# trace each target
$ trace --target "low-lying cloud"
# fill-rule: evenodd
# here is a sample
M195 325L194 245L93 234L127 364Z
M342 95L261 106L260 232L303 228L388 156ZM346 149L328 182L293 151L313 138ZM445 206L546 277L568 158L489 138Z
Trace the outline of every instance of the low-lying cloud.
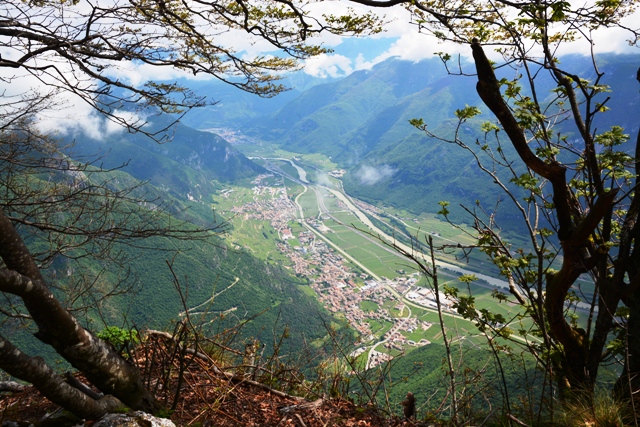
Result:
M126 128L121 121L130 124L141 126L145 123L143 116L131 111L119 111L117 110L113 112L114 118L110 119L101 115L90 107L76 104L75 114L71 115L68 110L64 110L58 113L49 111L43 113L38 116L35 124L41 132L51 134L69 136L80 133L94 140L101 141L112 135L125 132Z
M356 175L360 181L364 185L373 185L377 183L382 180L389 178L394 175L397 170L388 165L384 164L384 165L373 166L367 165L362 165L356 173Z
M326 54L322 54L306 60L304 69L306 73L315 77L324 78L330 77L332 78L343 77L352 73L351 60L343 55Z

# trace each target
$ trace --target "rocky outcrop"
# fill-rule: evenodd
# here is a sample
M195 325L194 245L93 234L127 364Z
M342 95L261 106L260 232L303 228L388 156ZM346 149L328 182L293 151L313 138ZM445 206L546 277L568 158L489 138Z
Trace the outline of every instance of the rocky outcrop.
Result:
M175 427L175 424L170 420L162 418L158 418L146 413L139 411L123 414L108 414L96 421L93 425L93 427Z

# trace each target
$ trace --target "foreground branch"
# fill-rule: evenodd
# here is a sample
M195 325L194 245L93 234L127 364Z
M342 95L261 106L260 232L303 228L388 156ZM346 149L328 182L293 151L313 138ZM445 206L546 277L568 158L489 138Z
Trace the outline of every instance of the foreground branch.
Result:
M69 410L81 418L96 419L107 413L122 410L125 405L119 400L111 395L95 400L67 383L54 371L49 367L41 357L31 357L22 352L0 334L0 368L9 374L32 384L46 397L53 402Z
M153 413L158 409L155 399L142 384L138 370L121 357L111 346L84 329L70 313L58 301L44 283L42 276L30 253L9 219L0 211L0 255L6 267L0 270L0 291L10 293L20 297L39 329L35 336L43 342L51 346L75 368L84 373L90 382L107 395L114 395L132 409L138 409ZM20 371L6 371L31 383L33 380L18 375ZM25 363L22 357L19 363ZM44 386L53 388L53 384ZM34 366L40 366L33 361Z

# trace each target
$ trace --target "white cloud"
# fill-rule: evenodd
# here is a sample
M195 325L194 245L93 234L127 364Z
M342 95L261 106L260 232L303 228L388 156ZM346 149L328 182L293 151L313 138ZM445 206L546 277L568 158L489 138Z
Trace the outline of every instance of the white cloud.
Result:
M72 135L81 133L95 140L101 140L110 135L125 131L121 125L101 115L88 103L76 95L69 91L54 89L61 84L51 76L42 72L38 77L20 69L0 68L0 90L3 95L0 104L0 114L15 114L27 105L24 103L16 105L16 100L22 98L26 99L53 94L50 106L42 111L38 111L34 116L34 124L39 131L55 135ZM98 84L90 79L78 80L67 64L55 63L56 67L63 74L71 87L78 87L87 90L95 90ZM123 111L115 111L114 115L118 118L132 123L143 118L134 113ZM3 50L3 57L15 56L16 52ZM42 58L40 62L40 66L47 62L47 58Z
M433 58L436 52L446 52L453 55L471 56L471 51L468 45L451 43L441 44L435 37L424 34L411 34L407 33L397 38L386 51L370 60L366 60L362 52L354 59L350 59L342 55L323 55L306 60L304 71L312 76L321 78L342 76L358 70L368 70L377 64L391 58L395 58L408 61L416 62L426 59Z
M321 54L321 55L308 59L305 63L305 72L310 75L322 78L330 77L334 78L349 75L353 70L350 59L342 55L330 54Z
M67 136L71 136L80 133L94 140L101 141L108 137L125 131L125 127L115 119L110 119L100 114L90 106L77 101L72 107L55 111L48 111L44 112L38 116L35 124L41 132ZM142 125L144 122L144 117L134 112L126 111L115 111L114 115L117 119L126 121L131 124L136 123Z
M461 45L453 43L440 44L435 37L425 34L418 34L417 32L413 34L403 34L397 41L393 43L389 50L375 58L372 62L375 64L395 56L399 59L416 62L425 59L433 58L435 52L443 51L452 54L460 53L464 55L466 50L470 50L468 46Z
M340 69L345 70L351 68L355 70L369 69L375 65L390 58L395 58L415 62L433 57L436 52L445 52L454 56L471 57L471 50L468 44L458 44L450 42L441 42L432 35L425 33L419 33L417 26L413 23L409 12L402 8L391 8L382 10L373 8L373 12L385 13L387 22L382 33L372 36L373 39L388 38L396 39L390 47L383 53L370 60L366 60L364 55L360 54L348 64L340 61ZM618 28L603 28L587 35L594 40L593 52L598 53L638 53L637 47L630 46L628 42L630 35L628 31ZM575 53L587 55L591 53L592 46L583 38L579 38L576 42L564 43L558 51L559 55ZM622 24L628 28L636 28L640 11L624 19ZM498 62L502 57L491 49L486 49L487 55ZM328 9L337 13L345 9L339 9L334 2L324 2L320 5L333 5ZM309 74L319 75L316 64ZM336 40L332 40L333 46L339 45ZM358 13L368 9L356 9ZM535 56L535 51L529 52Z
M363 54L360 54L356 57L355 62L355 69L358 70L368 70L372 68L375 64L371 61L366 61Z
M385 164L375 167L367 165L362 165L356 174L362 185L373 185L384 179L391 177L397 170L388 165Z
M588 35L594 40L593 47L593 53L612 53L621 54L638 53L638 47L630 46L628 42L630 38L630 33L620 28L610 28L599 30ZM572 43L567 43L561 46L558 53L561 55L576 53L586 55L590 55L592 46L583 40Z
M410 13L405 8L373 9L346 1L334 1L310 2L305 7L317 16L332 13L337 15L346 13L351 8L356 13L372 12L385 16L384 32L370 37L375 40L394 41L388 50L372 59L361 54L353 58L338 54L323 54L306 61L305 70L308 74L318 77L342 77L356 70L369 69L376 64L392 57L410 61L417 61L432 57L437 51L470 56L469 45L441 44L433 36L418 33L417 26L412 23ZM62 93L60 98L67 111L61 108L40 118L40 126L59 132L74 132L80 130L95 138L118 131L119 126L101 117L87 104L67 93ZM180 78L201 79L210 77L199 75L194 77L191 73L169 67L159 67L141 63L121 62L105 69L105 74L137 87L150 80L169 81ZM212 28L216 42L248 57L273 52L274 47L266 41L237 30ZM597 53L606 52L626 53L638 51L628 46L629 33L619 29L599 30L593 34L595 41L594 49ZM0 91L5 91L6 96L24 93L33 88L46 92L46 83L31 76L8 80L16 70L10 69L0 69ZM340 46L344 38L326 33L309 41L328 47ZM589 53L591 47L584 43L565 44L561 53ZM3 58L16 58L23 53L0 45L0 53ZM635 28L638 14L626 19L628 27ZM84 85L91 85L91 81L84 81ZM487 54L493 55L488 48ZM57 63L58 68L65 66Z
M333 188L334 184L326 173L318 172L316 175L316 181L317 183L326 187Z

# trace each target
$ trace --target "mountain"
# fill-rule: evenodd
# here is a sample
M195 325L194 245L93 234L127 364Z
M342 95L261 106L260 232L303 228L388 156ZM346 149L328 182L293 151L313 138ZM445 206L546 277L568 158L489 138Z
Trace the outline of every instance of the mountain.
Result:
M426 60L416 63L392 59L379 64L370 70L357 71L338 81L312 87L285 105L280 110L258 122L253 134L258 138L271 141L290 151L306 153L320 152L329 156L348 171L343 180L346 191L369 202L383 202L418 213L437 211L439 200L459 200L461 195L466 204L490 197L475 184L482 174L474 164L470 155L442 141L428 137L410 125L409 120L422 116L431 130L446 134L451 133L453 111L464 106L481 104L475 92L475 78L449 75L439 59ZM465 180L450 171L466 171ZM470 126L464 130L473 137L477 136Z
M153 250L140 251L137 246L120 248L130 260L128 267L135 275L138 282L133 303L129 295L119 299L118 307L126 307L131 320L141 326L164 327L184 309L179 295L173 287L170 272L164 260L172 260L174 271L188 294L190 306L198 305L217 295L210 305L204 307L213 314L229 312L225 319L217 322L217 328L231 327L259 315L257 319L247 324L240 336L273 337L273 332L288 326L294 334L290 345L300 349L306 336L312 340L325 334L321 323L329 318L316 300L299 289L304 283L280 266L266 263L240 249L232 249L220 238L213 236L207 242L175 241L159 237L144 242L143 246ZM169 142L159 143L141 134L118 134L101 141L76 138L75 151L82 154L95 153L102 155L100 162L104 168L120 168L113 172L121 184L137 180L148 181L144 188L147 194L172 207L169 211L197 223L215 223L210 204L211 194L225 184L245 182L266 170L248 159L218 135L196 130L178 122L169 133L174 138ZM172 117L156 116L150 118L145 130L163 129L172 122ZM232 284L233 289L228 292L223 290Z
M56 259L44 274L63 290L65 285L76 290L79 276L96 277L90 292L79 293L76 304L95 307L79 320L97 332L106 325L134 325L139 328L172 329L185 308L199 307L191 313L191 323L205 327L203 331L208 338L228 330L227 339L239 341L254 337L267 347L267 355L283 334L288 336L280 350L298 355L309 344L327 335L325 324L339 325L317 301L302 288L306 281L295 276L278 264L261 260L242 248L231 248L221 237L213 234L205 240L179 240L158 236L141 240L124 241L113 249L121 261L117 264L84 256ZM224 185L243 183L263 172L263 168L249 160L219 136L177 124L173 141L160 144L141 134L113 134L99 141L80 135L71 136L76 141L71 149L75 159L94 159L93 165L113 170L97 174L85 174L85 185L98 184L115 191L144 184L130 196L143 196L154 201L143 205L134 200L119 199L119 213L131 216L131 221L146 220L137 214L147 207L154 212L156 203L167 207L165 212L152 214L155 227L187 221L197 225L216 225L217 219L211 208L211 195ZM55 357L16 323L11 332L12 338L30 352ZM160 129L172 121L171 117L157 116L150 119L147 130ZM46 242L30 241L34 245L46 246ZM99 295L114 294L103 301ZM82 217L89 223L93 217ZM46 173L42 179L52 179ZM116 224L118 212L113 217Z
M446 75L437 61L425 61L418 63L389 60L368 71L358 71L339 81L313 87L283 107L280 111L261 122L266 132L262 136L269 140L276 141L286 149L302 152L321 152L337 158L340 163L351 163L358 162L361 156L369 152L386 133L396 131L395 127L403 117L406 110L415 104L408 99L411 95L426 89L432 84Z
M482 414L485 419L487 404L492 408L506 408L505 384L514 410L522 405L528 408L536 408L541 403L531 399L541 395L545 375L538 369L532 357L516 358L500 353L500 365L494 356L488 349L452 346L452 358L457 381L457 395L460 412L468 419L474 419L474 413ZM375 395L377 391L379 405L388 409L390 413L402 414L402 407L397 403L403 401L409 391L414 395L420 413L429 418L441 412L441 407L451 403L451 385L448 373L445 345L433 343L418 348L391 361L387 371L377 367L361 375L369 380L369 384L353 380L351 392L357 396ZM384 371L390 388L383 390L371 390L371 384L380 385L376 381ZM369 388L369 394L364 393L364 387ZM396 404L389 407L389 402Z
M470 153L454 145L426 135L409 124L412 118L422 118L434 134L451 137L457 122L453 112L468 105L478 106L483 114L465 123L461 129L463 140L474 149L476 140L483 140L479 125L486 120L496 121L477 96L474 64L461 61L462 75L449 74L439 59L412 62L390 59L367 70L357 71L342 79L314 86L289 99L278 110L264 115L255 115L237 129L258 139L274 142L287 150L304 153L321 152L349 171L344 178L345 189L356 197L372 202L383 202L418 213L439 211L439 200L452 200L452 214L461 220L458 202L471 207L479 199L492 208L499 196L491 181L479 169ZM600 71L605 74L597 83L609 85L612 91L606 104L610 111L595 118L598 130L604 130L613 125L621 125L634 136L640 123L635 112L639 106L635 76L637 65L636 57L629 55L605 55L600 58ZM542 72L536 81L538 97L551 99L555 82ZM578 55L562 57L562 62L577 71L591 69L591 59ZM524 71L508 67L497 69L498 78L512 79ZM516 214L506 207L501 208L507 221ZM559 127L571 137L573 130L561 123ZM585 76L595 83L598 77L593 73Z
M187 81L181 82L200 96L204 96L209 105L192 110L182 118L182 122L188 126L200 129L227 128L231 127L244 130L254 128L256 120L269 116L289 102L297 97L304 91L318 84L334 80L330 78L317 78L301 72L286 75L280 82L287 89L275 97L265 98L242 91L233 86L223 82L204 81L200 82Z
M380 201L409 209L415 212L435 211L439 200L469 193L465 190L466 181L450 184L445 189L442 183L451 177L451 170L469 170L474 177L480 173L470 162L470 157L443 142L429 138L409 124L410 119L423 116L431 129L446 129L456 108L479 104L473 77L450 76L438 58L415 63L391 59L368 70L357 71L340 80L314 86L284 103L279 110L260 117L252 117L251 124L242 125L241 130L259 139L271 141L290 151L306 153L319 152L331 157L333 161L349 170L344 179L345 189L351 194L371 202Z
M117 133L100 140L91 139L81 134L74 135L75 143L69 154L73 157L98 157L103 168L119 168L139 180L147 181L180 199L204 200L222 183L235 182L252 177L265 171L262 167L251 161L221 137L212 133L194 129L178 122L165 132L160 132L158 139L165 135L172 139L168 142L158 142L141 133ZM173 117L162 116L150 116L144 130L151 133L164 129L174 121Z

